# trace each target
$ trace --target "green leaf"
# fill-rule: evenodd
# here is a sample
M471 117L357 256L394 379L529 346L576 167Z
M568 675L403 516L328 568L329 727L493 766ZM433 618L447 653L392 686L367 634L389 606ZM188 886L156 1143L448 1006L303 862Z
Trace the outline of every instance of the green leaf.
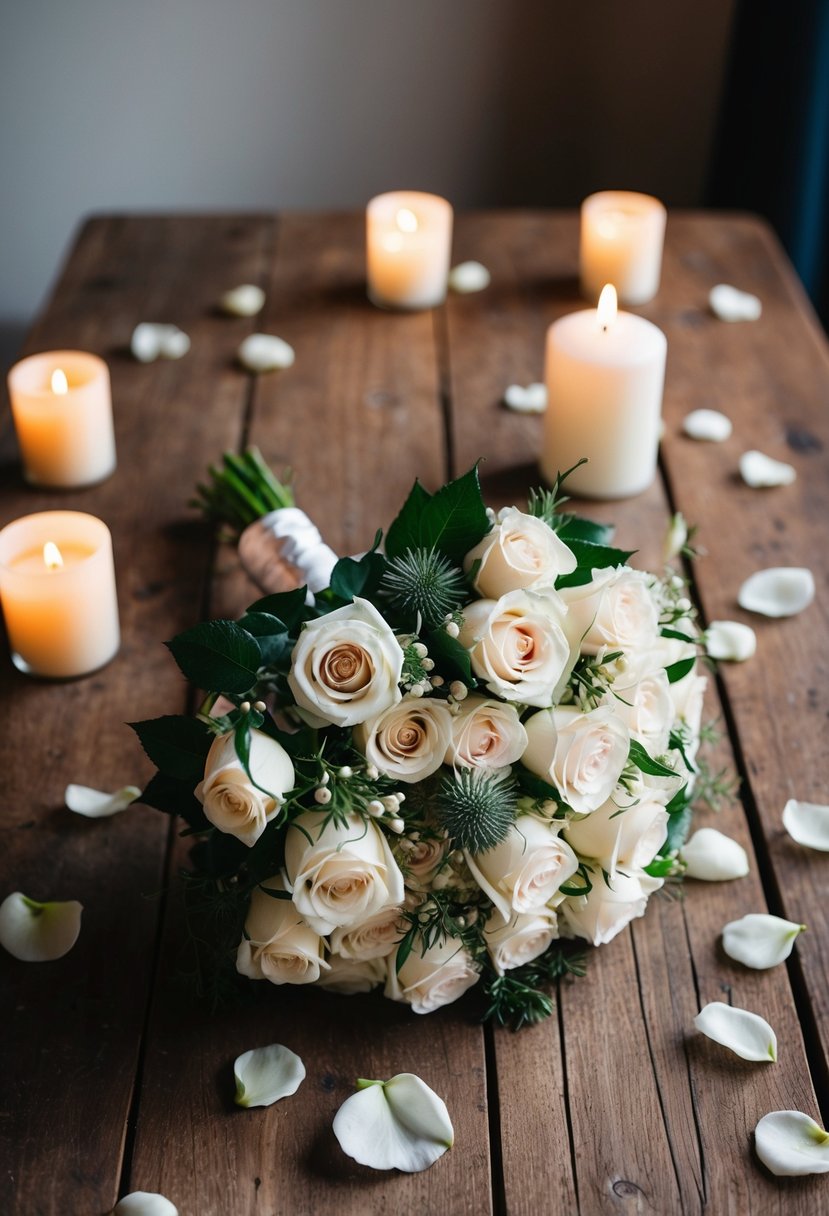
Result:
M693 644L696 643L694 639L679 631L665 627L660 632L662 637L665 637Z
M348 557L340 559L336 564L332 573L330 588L335 596L347 603L352 601L355 597L373 598L382 579L386 566L386 561L382 554L372 550L358 560Z
M680 776L675 771L658 761L651 758L642 744L635 740L631 740L629 755L629 759L640 771L649 775L660 777L675 777Z
M159 770L167 776L195 784L203 777L206 756L215 736L205 725L194 718L180 715L169 715L158 718L131 723L131 727L137 734L144 750Z
M685 841L691 826L692 818L692 806L686 805L685 809L678 813L670 816L666 841L662 848L663 853L669 853L681 848Z
M626 551L586 540L565 538L565 542L577 558L577 569L570 574L558 577L556 588L583 586L592 580L592 570L625 565L636 551Z
M256 638L260 649L261 663L270 670L288 670L290 656L294 643L281 619L269 613L249 610L239 621L240 626Z
M684 784L672 797L665 808L670 817L682 814L690 806L690 801L687 790L687 784Z
M554 801L560 806L562 802L561 796L557 788L519 764L514 767L513 774L517 781L521 792L533 798L545 801Z
M413 925L407 932L398 946L395 963L396 974L399 973L402 967L409 956L413 948L416 932L416 926Z
M430 656L440 671L448 677L460 679L468 686L475 687L477 682L472 671L470 654L458 639L453 638L442 628L427 634L427 644Z
M419 528L421 516L431 497L418 480L416 480L401 510L389 528L386 537L385 551L388 557L399 556L408 549L420 547Z
M460 562L469 550L475 546L491 528L483 499L476 465L461 477L447 484L430 497L417 481L400 513L390 528L386 538L386 552L389 557L399 556L409 548L436 549L454 562Z
M583 881L579 882L571 881L560 886L559 890L564 894L571 897L577 897L589 894L592 889L593 885L588 867L582 862L579 866L573 878L579 878Z
M674 861L666 857L658 857L644 868L646 873L650 876L656 878L663 878L669 876L672 872L675 865Z
M193 793L192 783L158 772L150 780L138 800L143 804L173 816L177 815L182 817L191 829L198 831L209 829L211 825L205 816L201 805Z
M691 656L690 658L676 662L667 666L665 670L668 680L671 684L677 682L684 678L694 667L696 660L695 656Z
M295 634L306 615L306 588L302 587L288 592L270 594L256 601L247 608L248 613L253 612L260 612L270 614L280 619L289 633Z
M260 649L254 637L234 621L216 620L202 623L178 635L168 645L182 672L191 682L204 689L232 694L245 694L254 686L262 659Z
M565 514L557 517L556 531L560 539L569 545L571 540L580 540L604 546L608 545L612 539L615 532L615 526L596 522L571 514Z

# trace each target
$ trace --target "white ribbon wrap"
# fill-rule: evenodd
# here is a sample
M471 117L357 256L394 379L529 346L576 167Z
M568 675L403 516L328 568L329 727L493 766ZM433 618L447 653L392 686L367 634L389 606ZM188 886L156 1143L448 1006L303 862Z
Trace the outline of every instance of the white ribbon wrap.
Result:
M306 584L311 595L328 587L337 556L323 540L320 533L304 511L295 507L286 507L271 512L244 530L238 542L239 558L245 570L264 592L269 594L290 591Z

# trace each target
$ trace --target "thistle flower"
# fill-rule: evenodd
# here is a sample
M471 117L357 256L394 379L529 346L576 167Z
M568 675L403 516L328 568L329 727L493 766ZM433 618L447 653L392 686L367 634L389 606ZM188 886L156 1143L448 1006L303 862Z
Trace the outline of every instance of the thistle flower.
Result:
M505 839L517 813L517 785L509 775L492 773L479 769L463 769L442 781L437 798L439 819L459 847L475 854L486 852Z
M380 589L398 609L409 614L420 614L428 627L435 627L464 601L466 590L461 570L435 549L416 548L406 550L403 554L390 560Z

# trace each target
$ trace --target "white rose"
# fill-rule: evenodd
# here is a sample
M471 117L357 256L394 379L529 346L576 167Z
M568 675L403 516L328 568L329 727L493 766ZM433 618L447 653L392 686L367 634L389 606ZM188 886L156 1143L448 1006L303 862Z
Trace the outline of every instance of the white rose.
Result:
M276 898L257 888L253 891L245 926L245 936L238 947L236 964L238 972L252 979L266 979L275 984L306 984L316 982L329 965L324 960L324 944L319 934L310 928L299 914L290 898ZM260 885L271 890L284 891L284 885L278 876Z
M704 696L707 685L707 677L696 674L696 669L692 669L685 677L669 686L675 717L685 723L692 736L696 738L699 734L703 710Z
M418 782L435 772L441 765L452 735L452 716L445 702L430 698L408 697L354 728L354 740L365 754L367 760L386 776L407 783Z
M571 573L577 566L576 557L568 547L544 521L512 507L499 512L499 522L478 545L467 554L464 560L464 569L469 572L476 562L480 563L472 584L482 597L496 599L516 589L533 590L553 587L558 575Z
M368 992L385 981L386 975L386 964L384 958L356 959L342 957L336 954L331 954L328 959L329 969L323 973L318 981L318 986L330 991L344 995L351 995Z
M285 863L294 904L310 925L321 934L327 934L339 927L350 927L363 922L386 908L401 905L404 896L403 878L382 832L374 822L366 822L357 814L349 815L344 825L331 818L323 827L321 812L305 812L287 830L285 845Z
M522 758L523 764L532 772L556 786L563 800L578 813L589 813L606 801L615 787L628 759L630 735L627 727L611 706L601 706L585 714L571 706L535 713L525 724L528 737L528 746Z
M580 856L599 860L605 869L613 872L617 867L642 869L653 861L666 840L669 817L663 805L656 801L640 801L622 809L615 803L610 801L583 819L569 823L565 831L566 840Z
M373 916L349 929L339 927L332 932L330 942L332 951L347 959L360 961L385 957L394 949L404 935L405 929L398 906L385 909Z
M409 1004L414 1012L420 1014L428 1013L453 1002L478 981L479 973L469 953L458 938L448 937L435 943L421 955L417 942L398 972L396 966L396 953L388 957L385 997Z
M284 794L294 786L294 768L289 756L278 742L258 729L251 729L250 734L249 768L253 781L249 777L236 750L234 732L217 736L211 745L206 760L204 777L195 790L195 795L203 805L205 816L219 830L233 835L250 847L259 839L268 823L278 812L284 801Z
M503 700L537 706L547 706L553 703L557 691L569 674L576 657L564 629L564 615L556 598L519 590L505 595L496 601L488 599L473 602L465 608L459 640L469 650L473 669L491 691Z
M452 737L445 755L445 764L463 767L498 769L514 764L522 755L527 743L526 732L514 707L503 702L472 693L461 703L460 712L451 719Z
M511 920L515 913L538 912L554 898L560 886L571 878L578 868L578 860L569 845L559 838L559 829L530 815L520 815L511 826L507 837L492 849L476 855L465 853L466 861L475 880L492 901L505 920Z
M588 895L567 897L558 908L559 916L573 935L586 939L596 946L606 944L634 919L643 915L650 894L662 886L662 880L652 878L644 873L625 875L618 873L611 880L612 885L608 886L601 874L591 875L593 885Z
M417 891L422 891L428 889L435 874L442 865L449 848L449 841L447 837L436 838L422 837L405 854L405 880L407 887Z
M602 649L623 651L628 662L638 662L652 651L660 635L657 607L648 585L649 575L626 567L594 570L591 583L578 587L561 589L561 598L567 606L570 619L571 636L578 637L582 654L595 654Z
M628 726L631 736L642 744L652 757L661 755L667 748L671 729L676 715L669 682L664 668L644 675L636 684L626 685L619 679L614 683L613 690L618 696L613 698L612 704L616 712Z
M353 726L377 715L401 699L399 685L404 655L392 630L374 606L366 600L355 598L353 603L305 625L293 650L288 682L298 705L307 712L339 726Z
M506 971L532 961L541 955L558 936L557 917L554 911L545 909L542 911L514 916L508 921L496 911L489 918L484 930L485 940L494 969L501 976Z

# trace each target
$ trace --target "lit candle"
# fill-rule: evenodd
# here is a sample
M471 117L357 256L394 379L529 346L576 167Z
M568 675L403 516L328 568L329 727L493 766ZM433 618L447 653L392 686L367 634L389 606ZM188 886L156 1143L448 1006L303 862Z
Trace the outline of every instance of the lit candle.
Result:
M582 292L588 300L596 301L604 284L611 283L616 287L621 304L640 305L646 303L655 296L659 288L667 210L659 200L643 194L619 191L608 191L592 195L583 202L581 210L580 263Z
M112 659L119 648L119 623L111 535L103 521L82 512L51 511L25 516L0 530L0 598L14 664L28 674L52 678L76 677L97 670Z
M572 474L566 485L575 493L594 498L620 498L639 493L651 483L656 468L667 345L664 333L644 318L617 310L616 291L609 284L602 292L598 308L573 313L558 320L547 330L546 375L548 398L541 468L547 481L585 457L589 460Z
M453 211L449 202L437 196L419 192L392 192L371 199L367 209L367 280L369 298L378 306L416 310L435 307L444 301L446 294L451 252Z
M102 481L114 471L116 463L109 371L103 360L92 354L76 351L57 351L34 355L19 362L9 371L8 384L14 422L27 480L38 485L55 488L81 487Z

